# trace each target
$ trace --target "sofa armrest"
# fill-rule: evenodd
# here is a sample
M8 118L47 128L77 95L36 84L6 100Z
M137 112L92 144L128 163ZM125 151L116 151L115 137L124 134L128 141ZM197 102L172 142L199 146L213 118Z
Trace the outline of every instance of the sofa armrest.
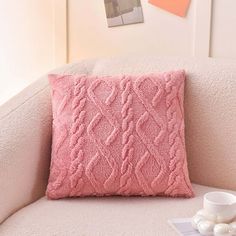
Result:
M0 188L1 192L0 197L0 223L17 210L43 196L45 191L48 177L50 159L51 139L51 105L49 93L50 93L47 78L43 77L32 84L5 104L0 106Z
M32 84L16 96L0 107L0 196L0 223L16 211L43 196L45 193L49 172L51 148L51 126L52 118L50 92L47 76L44 76ZM87 74L92 73L96 59L91 60L81 60L80 62L62 66L53 70L49 73L66 74Z

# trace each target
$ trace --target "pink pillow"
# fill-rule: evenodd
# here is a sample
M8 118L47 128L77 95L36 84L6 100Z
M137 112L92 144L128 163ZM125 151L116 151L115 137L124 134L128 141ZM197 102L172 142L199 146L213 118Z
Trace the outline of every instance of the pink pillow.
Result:
M168 73L136 76L128 76L101 77L84 75L74 76L48 75L52 90L53 122L53 133L52 156L49 181L46 194L51 200L65 197L94 195L98 196L109 195L140 195L144 196L151 195L156 195L192 197L193 193L188 174L185 149L184 126L184 110L183 106L185 73L182 71Z

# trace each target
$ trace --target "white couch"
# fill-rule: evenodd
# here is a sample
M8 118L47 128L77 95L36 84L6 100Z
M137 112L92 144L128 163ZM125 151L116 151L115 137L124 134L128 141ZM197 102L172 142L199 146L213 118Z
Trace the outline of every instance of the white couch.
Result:
M128 197L80 198L51 201L46 199L44 195L49 172L51 136L51 113L50 92L46 75L35 82L0 108L0 236L69 236L92 235L107 236L126 235L171 236L176 234L167 223L167 219L178 217L191 217L202 205L202 197L206 192L222 189L227 189L236 194L233 190L236 190L236 62L228 60L204 59L205 60L170 58L146 57L139 58L129 57L122 58L87 60L60 68L54 72L65 74L85 74L110 75L127 73L132 74L146 73L179 69L185 69L188 75L186 83L185 98L186 140L190 177L197 197L190 199L180 199L156 197Z

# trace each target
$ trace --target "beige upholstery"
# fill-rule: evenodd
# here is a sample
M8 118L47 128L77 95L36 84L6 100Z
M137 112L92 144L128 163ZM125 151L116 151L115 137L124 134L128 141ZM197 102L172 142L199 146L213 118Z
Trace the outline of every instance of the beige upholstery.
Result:
M85 74L110 75L128 73L132 74L147 73L177 69L185 69L188 75L186 87L185 107L186 123L186 139L190 176L193 182L200 184L236 190L236 81L236 62L232 61L208 59L204 60L194 59L183 59L150 57L136 58L105 59L82 61L59 69L55 72L63 74L76 74L81 73ZM51 111L50 94L46 76L44 76L0 108L0 223L17 210L43 196L47 182L50 160L51 126ZM101 222L107 220L109 224L119 224L119 220L124 223L123 219L114 218L114 222L109 222L105 212L112 208L123 210L130 218L136 211L131 204L126 208L122 209L123 203L131 201L137 208L137 212L145 212L144 205L154 209L150 215L155 217L156 221L164 222L166 217L175 217L177 212L173 209L168 216L164 214L167 205L173 204L171 208L182 209L177 207L183 204L189 204L189 211L183 211L183 216L192 214L195 199L181 201L180 205L176 200L161 200L161 210L158 214L154 213L160 200L156 199L141 199L139 208L139 198L123 199L107 199L90 199L65 200L69 210L77 209L74 205L78 204L78 210L86 211L87 203L91 215L94 202L105 204ZM40 204L48 206L53 212L62 211L61 201L51 202L42 199L17 213L22 215L25 210L30 213L18 218L14 215L0 225L0 232L10 232L8 228L19 230L13 222L23 226L27 219L36 220L37 213L32 209L36 207L41 208ZM66 217L68 213L64 212L64 219L57 219L66 223L69 231L70 218ZM139 227L139 222L143 221L143 231L148 222L139 217L135 227ZM71 221L74 232L80 232L80 228L75 226L75 222ZM45 226L45 232L49 231L50 226ZM157 230L157 226L151 221L151 225ZM95 212L99 215L99 208L95 208ZM100 225L101 229L105 230L106 226ZM97 216L95 215L91 218L95 221ZM15 235L12 230L8 235ZM84 222L84 233L87 227ZM131 206L131 214L127 213ZM170 230L164 225L165 230ZM10 227L11 221L14 226ZM89 222L89 218L84 219Z
M7 217L15 211L41 197L44 195L49 173L51 136L51 111L50 90L48 84L47 76L44 76L13 98L8 102L0 107L0 187L1 191L0 198L0 223ZM64 74L83 73L87 73L93 65L93 61L72 64L54 71L54 72Z
M175 231L167 224L167 219L182 217L190 217L194 215L196 211L202 207L202 197L205 192L220 190L214 188L206 187L198 185L194 185L196 197L192 199L183 199L163 198L151 197L153 198L133 197L126 198L122 197L65 199L54 201L48 200L44 197L32 204L22 209L16 213L0 226L0 235L3 236L90 236L172 236L176 235Z

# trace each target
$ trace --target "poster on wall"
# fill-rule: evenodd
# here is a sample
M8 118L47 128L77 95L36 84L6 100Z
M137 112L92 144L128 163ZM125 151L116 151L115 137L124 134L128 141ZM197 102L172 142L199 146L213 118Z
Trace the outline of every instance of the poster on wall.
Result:
M165 10L181 17L185 17L187 13L188 7L189 9L190 0L156 0L149 0L149 3Z
M105 7L108 26L109 27L138 23L142 23L144 21L143 19L143 15L142 8L140 0L104 0Z

